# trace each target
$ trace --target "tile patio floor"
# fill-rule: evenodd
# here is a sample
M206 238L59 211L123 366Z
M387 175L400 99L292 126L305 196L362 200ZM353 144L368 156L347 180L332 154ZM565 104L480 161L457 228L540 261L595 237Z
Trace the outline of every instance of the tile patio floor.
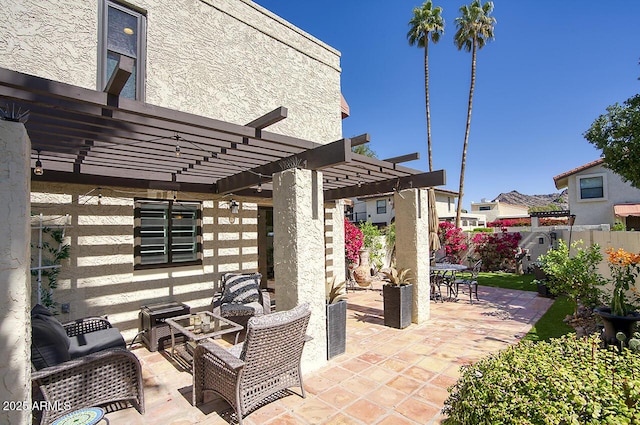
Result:
M383 326L381 290L379 284L372 290L349 291L347 318L347 353L332 359L325 367L303 376L307 395L305 399L293 394L258 409L245 418L244 424L373 424L382 425L439 424L444 417L440 412L448 395L447 388L457 380L460 366L516 343L547 310L553 301L540 297L536 293L479 286L480 301L470 305L466 294L461 294L457 302L431 302L431 319L420 325L413 324L402 331ZM203 424L207 425L237 423L228 404L214 394L209 402L196 408L190 404L192 385L190 374L180 370L161 353L152 353L141 347L133 350L142 362L145 391L146 414L142 416L133 408L108 413L107 417L112 425L125 424L172 425Z

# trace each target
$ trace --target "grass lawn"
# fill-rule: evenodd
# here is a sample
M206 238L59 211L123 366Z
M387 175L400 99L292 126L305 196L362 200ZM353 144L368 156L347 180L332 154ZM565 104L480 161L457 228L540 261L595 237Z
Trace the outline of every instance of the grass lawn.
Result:
M546 313L545 313L524 338L526 340L539 341L546 340L574 332L573 328L562 321L568 315L573 314L576 305L565 297L558 297ZM478 281L480 285L528 291L537 291L537 287L533 282L535 276L527 274L520 275L509 273L480 273L478 277Z

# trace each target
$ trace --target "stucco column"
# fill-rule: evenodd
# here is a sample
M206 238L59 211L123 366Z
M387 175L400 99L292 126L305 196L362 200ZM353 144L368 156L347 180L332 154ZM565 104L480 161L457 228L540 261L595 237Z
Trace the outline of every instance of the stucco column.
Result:
M31 402L30 345L30 295L31 289L30 270L30 141L23 124L0 120L0 200L0 216L3 222L0 228L0 287L2 291L0 298L0 356L2 360L0 368L0 400L4 402ZM29 409L19 410L9 404L9 410L0 409L0 424L31 424Z
M426 190L414 189L406 189L394 194L394 206L396 213L396 261L398 269L407 268L411 269L411 274L413 278L413 304L412 323L421 323L430 318L430 272L428 234L428 198Z
M317 369L326 363L325 259L324 218L322 183L322 173L309 170L289 169L274 175L273 183L274 233L274 262L276 307L278 311L290 309L301 303L308 302L312 311L307 333L314 338L306 344L303 354L302 369L306 372Z
M325 206L326 236L327 266L327 275L328 279L336 278L336 284L345 281L345 268L346 270L344 227L344 200L337 200L334 202L328 202Z

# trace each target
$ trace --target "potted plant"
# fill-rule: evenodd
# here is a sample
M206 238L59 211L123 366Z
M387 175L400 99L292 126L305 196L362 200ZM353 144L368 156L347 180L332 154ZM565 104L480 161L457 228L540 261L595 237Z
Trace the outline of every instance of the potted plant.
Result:
M627 339L631 338L633 331L636 322L640 320L640 313L631 310L634 308L627 302L626 293L635 287L635 282L640 270L640 254L635 254L629 253L622 249L615 250L609 247L606 252L608 256L608 261L611 272L613 287L609 307L600 307L594 310L602 319L604 326L604 338L606 343L615 343L619 332L623 333Z
M532 272L535 278L534 282L537 286L537 290L539 295L549 298L553 298L555 296L551 292L547 284L548 277L538 262L534 262L532 266Z
M334 276L332 280L326 283L326 319L327 341L327 358L330 359L338 355L343 354L346 350L346 309L347 305L346 298L346 286L344 281L336 284L336 279Z
M413 288L411 282L410 269L402 269L398 270L392 266L389 271L383 271L386 283L383 286L384 320L384 325L400 329L405 328L411 324L413 299Z

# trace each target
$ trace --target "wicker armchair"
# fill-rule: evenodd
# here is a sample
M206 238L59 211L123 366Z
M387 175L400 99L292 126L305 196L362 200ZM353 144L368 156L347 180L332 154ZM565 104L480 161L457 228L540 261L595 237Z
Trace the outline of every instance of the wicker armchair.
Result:
M105 319L97 317L90 317L62 324L44 307L36 305L31 314L32 336L31 357L33 370L31 375L33 400L46 402L47 409L34 412L34 423L48 424L70 412L78 409L115 403L131 403L142 415L144 411L143 388L141 366L136 356L126 350L124 340L118 330Z
M304 345L307 340L306 331L310 315L309 304L302 304L294 309L249 319L246 339L243 344L239 344L227 350L215 343L203 344L196 348L194 358L193 385L193 405L196 406L204 401L204 392L209 390L218 393L231 405L237 414L239 425L243 423L243 417L267 401L270 396L294 386L300 386L302 398L306 396L302 381L300 362Z
M225 273L222 277L222 284L220 292L215 293L212 302L212 313L233 321L245 327L252 316L259 316L270 313L271 309L271 303L269 293L265 290L260 290L259 286L261 278L261 273L238 274L232 273Z
M45 400L47 406L53 406L57 409L42 410L41 424L49 424L68 413L83 408L121 402L130 402L140 413L144 415L144 402L141 366L136 356L125 349L115 348L94 353L53 366L32 372L32 389L34 400Z

